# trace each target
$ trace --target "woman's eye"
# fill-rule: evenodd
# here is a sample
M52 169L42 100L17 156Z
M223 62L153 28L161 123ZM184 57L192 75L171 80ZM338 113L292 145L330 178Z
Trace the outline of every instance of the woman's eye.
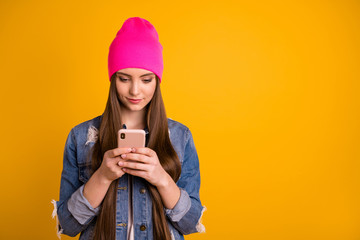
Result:
M120 77L119 79L124 82L128 80L129 79L125 79Z
M147 83L151 82L153 80L151 79L144 79L143 81Z

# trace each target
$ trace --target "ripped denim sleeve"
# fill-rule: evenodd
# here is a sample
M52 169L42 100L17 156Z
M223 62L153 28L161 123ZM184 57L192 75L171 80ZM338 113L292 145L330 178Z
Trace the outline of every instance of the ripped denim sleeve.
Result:
M197 232L205 232L205 227L202 223L202 217L203 213L206 209L206 207L202 206L199 195L200 183L200 178L199 161L197 153L191 133L189 129L187 129L187 140L185 146L184 157L182 165L181 174L177 184L181 192L179 200L173 209L165 209L166 216L171 220L172 224L177 230L183 234L189 234Z
M180 189L180 197L173 209L169 209L165 208L166 215L173 221L176 222L180 220L189 210L191 206L191 202L190 198L188 194L184 189Z
M100 206L96 208L93 208L83 194L84 185L82 185L78 190L73 193L71 197L68 201L68 209L72 214L77 221L81 224L85 224L88 220L98 214L100 207Z
M171 219L172 222L176 223L178 222L187 214L191 207L191 199L188 194L184 189L180 188L180 197L173 209L169 209L165 208L165 212L167 216ZM205 232L205 228L203 224L202 223L202 217L203 213L206 209L206 207L202 207L201 214L197 223L195 227L197 232L201 233Z
M56 230L57 236L60 240L61 238L61 234L63 233L63 229L61 227L59 223L57 212L57 203L54 199L52 200L51 201L52 205L53 203L54 209L52 213L52 218L54 219L55 217L56 221Z
M72 194L70 198L67 202L67 210L71 213L72 217L76 219L81 225L83 225L89 222L96 215L97 215L100 209L100 206L96 208L93 208L84 196L83 191L84 185L82 185L79 189ZM54 205L54 209L52 214L52 218L56 218L56 229L57 235L60 239L61 234L63 233L63 229L60 224L58 219L57 206L58 205L56 201L52 199L51 203Z
M63 168L61 176L60 193L60 197L59 201L52 200L51 202L55 206L51 217L56 218L56 231L59 238L63 234L73 237L85 230L96 215L100 208L93 209L91 206L82 194L84 183L79 180L79 170L77 162L77 144L74 129L74 127L70 132L67 138L64 150L63 164Z
M206 209L206 208L204 205L203 208L201 212L201 214L196 226L196 230L201 233L205 233L205 227L202 223L202 218L203 214Z

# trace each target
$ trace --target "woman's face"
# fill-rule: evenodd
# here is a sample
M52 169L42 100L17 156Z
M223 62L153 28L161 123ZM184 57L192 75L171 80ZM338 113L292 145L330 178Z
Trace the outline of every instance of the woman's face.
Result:
M134 111L138 111L143 110L146 105L150 102L154 94L156 87L156 75L152 72L144 69L136 68L125 68L127 69L122 69L116 72L116 86L118 95L121 102L127 110Z

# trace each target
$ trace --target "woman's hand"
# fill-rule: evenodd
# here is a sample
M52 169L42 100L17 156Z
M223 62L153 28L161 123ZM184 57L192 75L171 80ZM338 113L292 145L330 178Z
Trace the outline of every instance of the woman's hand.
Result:
M110 183L114 180L121 177L124 173L124 172L120 166L119 168L118 162L122 160L121 159L120 155L122 154L126 154L131 152L131 148L117 148L106 151L103 157L103 161L102 161L101 165L97 171L101 179L106 182L110 182Z
M112 181L122 176L124 173L119 165L118 167L118 162L121 161L120 154L126 154L131 152L131 148L115 148L105 152L101 165L90 178L88 182L85 185L83 191L84 197L86 198L93 208L97 208L101 204Z
M157 187L161 187L167 185L171 178L168 174L163 168L160 163L157 155L155 151L149 148L145 147L146 148L132 148L131 153L125 153L121 155L121 158L125 160L119 161L118 164L122 169L126 173L143 178L153 185Z

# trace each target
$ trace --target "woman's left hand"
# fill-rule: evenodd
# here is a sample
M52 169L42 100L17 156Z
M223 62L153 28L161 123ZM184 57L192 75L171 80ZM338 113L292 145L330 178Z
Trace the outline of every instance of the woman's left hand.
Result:
M169 180L170 176L168 174L163 168L160 163L157 155L155 151L149 148L145 147L143 148L133 148L131 152L121 155L122 160L117 163L122 169L126 173L143 178L153 185L157 187L163 186L167 184Z

